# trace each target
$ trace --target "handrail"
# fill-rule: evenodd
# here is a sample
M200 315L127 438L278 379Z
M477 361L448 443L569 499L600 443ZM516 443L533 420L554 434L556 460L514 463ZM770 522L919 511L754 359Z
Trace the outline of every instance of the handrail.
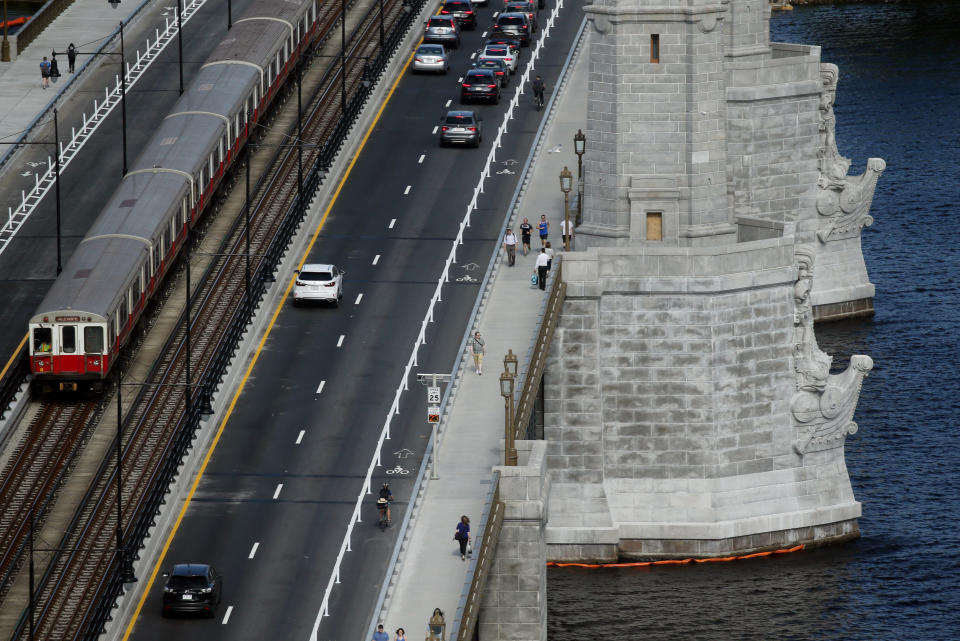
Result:
M464 593L461 597L455 624L456 641L473 641L474 631L478 621L483 592L494 561L497 547L504 520L505 506L501 500L499 490L500 472L496 470L493 474L492 486L487 498L485 517L478 530L481 534L480 544L477 550L475 561L471 563L464 586ZM451 634L451 641L455 638Z
M530 363L527 370L515 413L513 427L515 438L523 439L528 437L527 430L538 394L541 380L543 376L549 349L560 318L560 313L565 296L566 286L562 276L562 254L554 257L551 271L555 271L539 330L531 349Z

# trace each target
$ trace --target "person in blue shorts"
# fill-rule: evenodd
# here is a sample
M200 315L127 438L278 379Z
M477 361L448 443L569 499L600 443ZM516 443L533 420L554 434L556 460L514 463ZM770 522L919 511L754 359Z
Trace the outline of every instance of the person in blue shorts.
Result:
M545 214L543 214L537 226L541 242L541 246L542 248L546 246L546 242L548 237L549 225Z

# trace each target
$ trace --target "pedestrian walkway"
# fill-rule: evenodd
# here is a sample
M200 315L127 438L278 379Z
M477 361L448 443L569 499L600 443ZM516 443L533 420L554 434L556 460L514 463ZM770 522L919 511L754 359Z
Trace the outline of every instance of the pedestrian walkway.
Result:
M93 51L102 44L102 40L113 32L121 21L126 21L139 9L141 2L118 2L115 9L105 0L93 2L74 2L44 30L24 51L20 51L12 62L0 63L0 141L14 140L18 134L26 129L38 114L42 113L64 88L70 76L66 55L56 57L61 76L58 82L52 82L47 90L41 84L40 63L45 55L50 59L52 51L65 52L71 41L81 51ZM76 69L78 73L89 58L82 56L77 59ZM6 148L0 148L1 156Z
M470 563L462 561L453 534L460 515L470 516L473 536L482 518L493 467L503 463L504 412L498 381L509 348L523 360L538 330L537 323L545 294L530 283L540 242L535 228L531 240L532 252L525 257L518 252L515 267L507 267L505 253L501 250L489 295L479 315L477 327L486 341L486 354L482 377L475 374L472 359L465 355L461 367L459 387L447 409L447 421L439 442L439 480L424 480L425 486L416 506L382 611L382 622L391 635L402 626L410 639L420 638L435 607L443 610L450 634ZM588 61L582 51L571 64L539 144L539 150L528 172L528 182L509 225L519 237L519 225L526 216L535 227L542 214L547 214L554 250L561 252L560 231L565 208L558 178L564 166L572 167L576 177L573 133L585 126Z

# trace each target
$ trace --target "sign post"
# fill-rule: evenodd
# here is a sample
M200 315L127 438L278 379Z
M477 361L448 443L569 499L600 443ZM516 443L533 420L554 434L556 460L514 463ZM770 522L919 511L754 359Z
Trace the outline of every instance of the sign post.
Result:
M418 380L427 387L427 421L432 427L433 461L431 467L431 480L439 479L438 470L439 455L438 448L438 426L441 415L441 391L440 382L449 383L451 376L447 374L432 374L422 373L417 375Z

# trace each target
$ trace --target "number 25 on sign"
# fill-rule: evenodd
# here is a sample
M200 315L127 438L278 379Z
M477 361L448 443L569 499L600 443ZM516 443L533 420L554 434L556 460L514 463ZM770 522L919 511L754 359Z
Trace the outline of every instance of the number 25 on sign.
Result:
M427 393L427 402L432 405L436 405L440 403L441 395L439 386L436 387L430 386Z

